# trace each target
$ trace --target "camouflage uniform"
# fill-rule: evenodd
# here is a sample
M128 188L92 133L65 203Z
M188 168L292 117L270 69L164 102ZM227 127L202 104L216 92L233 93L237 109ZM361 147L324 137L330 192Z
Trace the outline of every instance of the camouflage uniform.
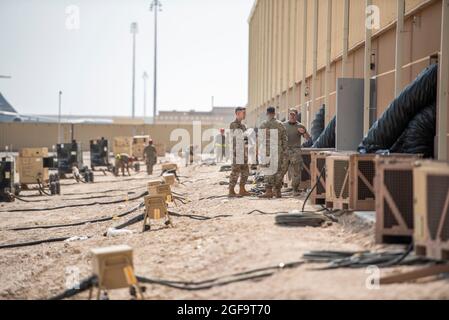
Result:
M130 157L128 154L124 153L120 154L117 154L115 158L115 175L119 176L119 171L121 168L122 174L124 177L125 175L125 168L129 176L131 175L129 169L129 165L131 161Z
M157 152L156 148L152 145L147 145L144 149L143 154L144 152L144 157L146 162L147 172L148 175L152 175L153 173L153 167L157 162Z
M230 175L230 181L229 183L231 188L235 187L238 181L240 175L240 185L244 185L247 181L249 176L249 171L247 151L246 145L244 152L244 164L237 164L237 155L236 142L236 138L233 138L233 158L232 171ZM244 133L247 130L245 125L240 121L236 120L230 124L231 133L234 133L234 130L240 130Z
M267 188L274 188L279 190L282 188L283 182L284 173L288 169L287 154L287 146L288 138L287 133L285 128L281 122L274 118L267 121L262 124L260 129L267 129L266 140L267 138L266 144L267 152L269 152L270 148L269 130L273 130L274 129L278 130L278 167L277 172L273 175L265 176L265 184ZM270 155L271 160L272 155Z
M289 123L288 121L283 124L287 131L288 136L287 159L287 163L285 167L282 176L282 180L288 170L291 175L292 181L292 187L294 192L298 191L301 181L301 172L303 163L302 159L301 150L301 139L302 135L297 130L301 128L306 130L305 126L298 122L294 123Z

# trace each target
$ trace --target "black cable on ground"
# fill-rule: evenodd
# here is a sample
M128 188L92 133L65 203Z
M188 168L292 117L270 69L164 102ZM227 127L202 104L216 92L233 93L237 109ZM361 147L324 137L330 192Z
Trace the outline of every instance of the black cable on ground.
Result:
M189 218L194 220L198 220L202 221L207 220L211 220L221 218L231 217L233 215L218 215L210 217L206 216L189 214L182 214L174 212L169 211L170 216L185 218Z
M53 238L42 240L33 241L29 242L19 243L14 244L0 245L0 249L15 248L21 247L32 246L47 243L62 242L67 240L71 238L72 237L60 237L58 238Z
M105 202L97 202L82 204L72 204L54 207L40 208L32 208L16 209L4 211L0 211L0 213L13 212L31 212L46 211L50 211L62 209L66 208L83 207L98 205L104 205L121 203L136 200L148 195L148 191L146 191L141 194L137 196L127 199L121 200L117 200Z
M20 227L9 229L7 230L10 231L23 231L27 230L46 229L48 229L70 227L78 226L87 224L104 222L113 220L116 218L121 218L126 216L136 211L144 206L144 202L130 209L125 212L118 215L90 220L82 221L73 223L63 224L50 225L36 226L24 227Z
M295 268L300 266L305 262L301 261L296 261L290 263L275 265L277 266L264 267L215 278L199 281L178 281L159 279L153 279L137 275L136 277L140 284L149 284L160 285L180 290L193 291L205 290L234 283L264 278L274 275L277 271ZM59 300L72 297L91 288L96 285L97 280L96 276L92 276L87 278L80 283L79 289L69 289L49 299L51 300Z
M86 197L74 198L63 198L59 200L66 201L73 201L86 200L97 199L112 198L121 196L123 195L103 195L99 196ZM46 202L50 201L50 199L30 200L25 199L17 196L13 196L18 200L28 203L35 203ZM129 192L128 195L135 194L135 192Z

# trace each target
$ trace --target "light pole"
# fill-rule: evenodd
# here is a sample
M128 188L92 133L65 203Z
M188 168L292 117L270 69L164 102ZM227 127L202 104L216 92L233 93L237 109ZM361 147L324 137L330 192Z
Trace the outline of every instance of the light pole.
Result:
M138 26L137 22L133 22L131 25L130 31L133 36L133 47L132 68L132 117L134 120L135 116L135 75L136 55L136 35L138 32Z
M153 0L150 6L150 11L154 11L154 83L153 104L153 123L157 122L156 121L157 107L157 55L158 35L157 31L158 23L158 11L162 11L161 7L163 6L159 0Z
M146 111L147 109L147 85L148 75L146 71L144 71L142 78L143 78L144 88L143 109L143 111L144 123L147 115Z
M60 144L62 143L61 138L61 117L62 95L62 91L59 91L59 100L58 117L58 144Z

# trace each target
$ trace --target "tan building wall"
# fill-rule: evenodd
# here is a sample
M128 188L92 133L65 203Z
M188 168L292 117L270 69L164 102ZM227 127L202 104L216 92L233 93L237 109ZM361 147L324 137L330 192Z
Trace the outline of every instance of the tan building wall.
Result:
M344 0L257 0L254 5L249 21L250 36L249 47L249 70L248 121L249 125L256 125L262 120L266 106L273 105L279 107L280 117L286 117L288 107L299 107L304 103L309 103L308 113L310 122L328 95L329 103L325 120L329 121L335 113L336 93L336 79L342 76L342 60L344 37ZM411 82L419 72L429 64L430 56L440 51L441 17L441 0L405 0L405 16L402 78L403 86ZM372 77L377 79L377 116L382 113L394 97L396 20L397 12L395 0L372 0L373 4L380 8L380 29L373 30L372 47L372 57L375 68L372 72ZM349 19L348 58L346 68L346 77L364 78L365 0L349 0ZM328 21L327 16L328 4L332 3L329 91L325 90L327 35ZM306 95L302 100L301 95L303 68L303 38L304 4L307 1L306 79L304 87ZM316 64L317 72L313 82L314 50L314 10L315 2L318 7ZM312 94L315 98L312 104Z
M71 142L73 127L73 136L75 140L81 142L83 151L89 151L89 141L103 137L111 142L112 147L112 138L120 136L150 135L156 143L164 143L169 149L175 145L178 141L170 141L170 134L175 129L186 129L193 140L193 129L192 125L128 125L106 124L74 124L73 126L69 124L63 124L62 127L64 142ZM9 151L18 151L22 148L29 147L46 147L51 151L53 146L57 143L58 127L57 123L0 123L0 151L3 151L6 145L13 148ZM201 127L202 132L212 127L205 125ZM203 147L210 142L204 141Z

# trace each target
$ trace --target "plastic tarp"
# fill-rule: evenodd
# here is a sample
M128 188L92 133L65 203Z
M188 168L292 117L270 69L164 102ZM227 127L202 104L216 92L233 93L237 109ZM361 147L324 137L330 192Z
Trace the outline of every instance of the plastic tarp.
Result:
M395 153L423 154L424 158L432 158L434 155L434 140L436 133L436 105L434 104L425 108L412 119L406 129L398 140L391 149L390 152Z
M379 119L373 125L359 147L359 152L364 153L374 153L378 150L383 150L390 149L407 127L409 123L422 109L435 103L436 102L438 69L438 65L434 64L425 69L413 82L404 89L401 93L389 106Z
M325 107L324 104L316 114L314 119L311 124L311 128L310 132L311 136L311 139L303 143L302 147L309 148L316 142L325 128Z
M313 145L312 148L335 148L336 140L335 134L336 124L336 116L334 116L334 117L329 123L325 129L321 134L317 140Z

